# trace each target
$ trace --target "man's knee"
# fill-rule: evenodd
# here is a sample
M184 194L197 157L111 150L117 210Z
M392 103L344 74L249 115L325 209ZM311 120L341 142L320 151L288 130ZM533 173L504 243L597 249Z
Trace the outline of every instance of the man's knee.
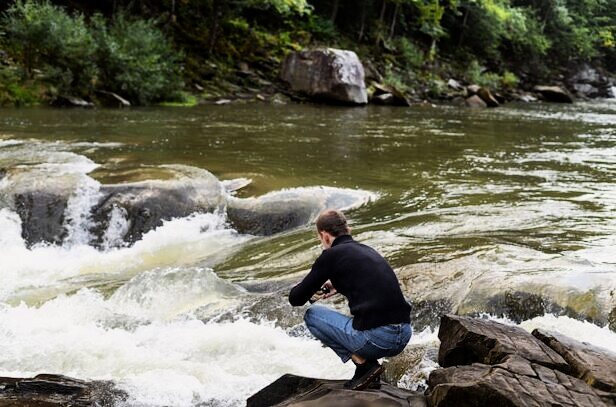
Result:
M304 315L304 320L307 326L314 326L317 322L317 316L322 313L324 307L320 305L311 305L306 311Z

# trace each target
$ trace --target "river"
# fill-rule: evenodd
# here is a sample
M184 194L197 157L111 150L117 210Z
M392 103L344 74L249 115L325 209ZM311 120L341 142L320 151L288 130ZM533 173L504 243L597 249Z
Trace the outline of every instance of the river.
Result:
M246 397L284 373L346 379L354 368L340 364L333 353L311 338L301 323L302 310L286 305L287 290L305 274L321 249L308 219L272 234L247 232L234 227L225 210L233 204L268 213L295 207L312 217L325 204L346 208L355 238L378 249L388 259L400 277L406 295L414 304L414 335L409 348L423 349L419 363L394 379L402 386L417 389L434 366L439 312L452 310L520 324L523 328L546 327L616 351L616 334L607 327L610 313L616 311L616 99L569 105L511 105L491 110L472 110L449 106L402 108L373 107L351 108L308 105L241 105L113 110L0 109L0 376L27 376L45 372L90 379L110 379L129 394L130 406L242 405ZM91 211L99 204L105 185L143 185L168 191L215 191L216 209L171 219L130 243L122 239L133 219L125 212L112 210L102 234L95 236ZM34 203L21 199L30 191L59 191L67 196L60 216L63 233L54 243L34 241L19 217L33 208ZM344 309L344 303L337 299L332 305Z

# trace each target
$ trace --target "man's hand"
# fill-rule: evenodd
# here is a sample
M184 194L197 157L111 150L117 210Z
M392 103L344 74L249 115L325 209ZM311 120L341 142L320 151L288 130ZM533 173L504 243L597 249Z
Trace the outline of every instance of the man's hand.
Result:
M323 288L327 289L327 293L326 291L322 298L325 299L326 299L335 295L338 293L334 286L333 285L330 280L328 280L324 283Z

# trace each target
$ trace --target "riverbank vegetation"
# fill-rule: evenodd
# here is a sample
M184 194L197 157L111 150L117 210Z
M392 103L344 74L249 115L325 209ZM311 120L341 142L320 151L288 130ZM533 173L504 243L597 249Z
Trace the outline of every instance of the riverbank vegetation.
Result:
M186 90L204 97L220 96L237 89L258 89L276 84L281 60L287 52L310 46L332 46L357 51L369 74L386 84L427 97L437 96L444 91L448 79L453 78L493 88L513 88L541 82L558 82L585 62L606 72L616 72L616 0L208 0L108 0L97 2L81 0L13 0L2 6L0 50L0 104L37 104L62 94L96 100L97 91L112 91L138 105L189 100Z

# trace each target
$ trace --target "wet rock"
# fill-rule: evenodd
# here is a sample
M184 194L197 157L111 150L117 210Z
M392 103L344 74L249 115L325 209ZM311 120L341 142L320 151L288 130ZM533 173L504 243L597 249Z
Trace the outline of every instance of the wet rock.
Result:
M57 96L51 103L51 106L56 107L61 107L82 108L93 108L94 104L83 99L77 97L69 96L61 96Z
M481 87L477 92L477 96L478 96L485 102L488 107L498 107L500 104L492 94L489 89Z
M438 359L440 366L445 367L475 363L494 364L502 362L508 355L516 355L524 358L534 363L565 372L569 371L569 366L561 356L520 327L504 325L493 321L452 315L444 315L441 319L439 338L441 342Z
M281 377L248 399L246 406L251 407L285 406L292 407L412 407L427 407L425 397L419 393L401 389L387 384L382 384L380 390L351 391L343 388L343 380L327 380L308 378L288 374Z
M488 299L486 303L485 311L492 315L505 316L513 321L517 323L548 313L557 315L562 313L563 308L548 300L540 295L521 291L508 291L503 294L496 295Z
M387 85L373 82L371 86L373 90L370 101L376 104L385 104L380 102L379 98L384 96L387 100L389 105L402 106L410 106L410 102L404 92L392 86ZM390 97L386 95L392 95Z
M98 100L102 106L106 107L115 108L124 108L132 106L129 101L117 94L112 92L100 90L96 92L98 96Z
M616 355L604 349L585 343L580 342L554 332L549 332L539 329L535 329L532 334L564 358L564 359L570 366L574 375L583 380L590 385L601 390L616 393Z
M582 381L556 370L550 369L521 358L507 359L503 363L492 366L484 364L474 364L470 366L461 366L435 370L430 375L428 383L430 389L427 394L429 405L433 407L499 406L507 407L538 406L552 407L557 406L582 406L605 407L611 405L608 399L602 399L600 395Z
M283 62L281 73L281 79L289 84L292 91L302 93L318 100L347 104L362 105L368 102L366 89L364 81L364 69L362 63L354 52L330 48L323 48L290 53Z
M610 79L606 73L599 68L591 66L587 64L582 64L572 71L567 81L568 85L576 92L576 94L582 97L594 98L599 97L608 97L609 95Z
M31 378L16 378L0 377L0 405L16 407L43 406L47 407L60 406L72 406L76 407L89 406L111 407L119 404L127 399L127 394L115 388L111 382L99 381L85 381L59 375L41 374Z
M394 105L394 96L390 93L382 93L371 98L371 103L381 105Z
M473 84L468 86L467 85L466 91L467 89L467 95L470 96L477 94L481 88L479 85Z
M608 317L609 328L613 331L616 332L616 306L610 313Z
M108 230L114 208L120 208L128 222L128 227L122 240L130 244L137 242L148 232L162 225L164 221L188 216L194 213L205 212L210 212L222 205L223 192L221 184L212 176L211 182L204 181L199 185L182 184L178 185L168 185L162 182L149 181L137 183L117 185L106 185L101 187L102 200L92 209L92 218L96 226L92 231L97 238L96 244L102 243L104 231Z
M465 100L465 105L471 108L487 108L488 106L483 100L483 99L476 94L469 97Z
M22 236L24 240L29 247L35 244L44 242L54 244L60 244L63 240L67 232L64 226L64 215L67 207L68 197L62 194L57 194L53 192L37 191L27 191L16 195L13 199L15 209L22 221Z
M541 95L545 100L549 102L560 103L573 103L573 99L569 92L563 88L558 86L535 86L533 90Z
M594 98L598 97L602 94L601 93L598 88L592 85L583 83L575 83L572 87L579 96L584 97Z
M517 93L513 95L515 99L521 102L528 103L537 102L538 99L536 97L529 93Z
M464 88L459 81L456 80L452 78L450 78L447 82L447 86L452 89L458 91L463 90Z
M267 236L304 225L315 216L314 210L308 207L304 208L295 208L289 207L280 211L273 208L270 210L258 211L252 208L233 207L231 205L227 210L227 214L230 222L234 229L241 233L256 235Z

